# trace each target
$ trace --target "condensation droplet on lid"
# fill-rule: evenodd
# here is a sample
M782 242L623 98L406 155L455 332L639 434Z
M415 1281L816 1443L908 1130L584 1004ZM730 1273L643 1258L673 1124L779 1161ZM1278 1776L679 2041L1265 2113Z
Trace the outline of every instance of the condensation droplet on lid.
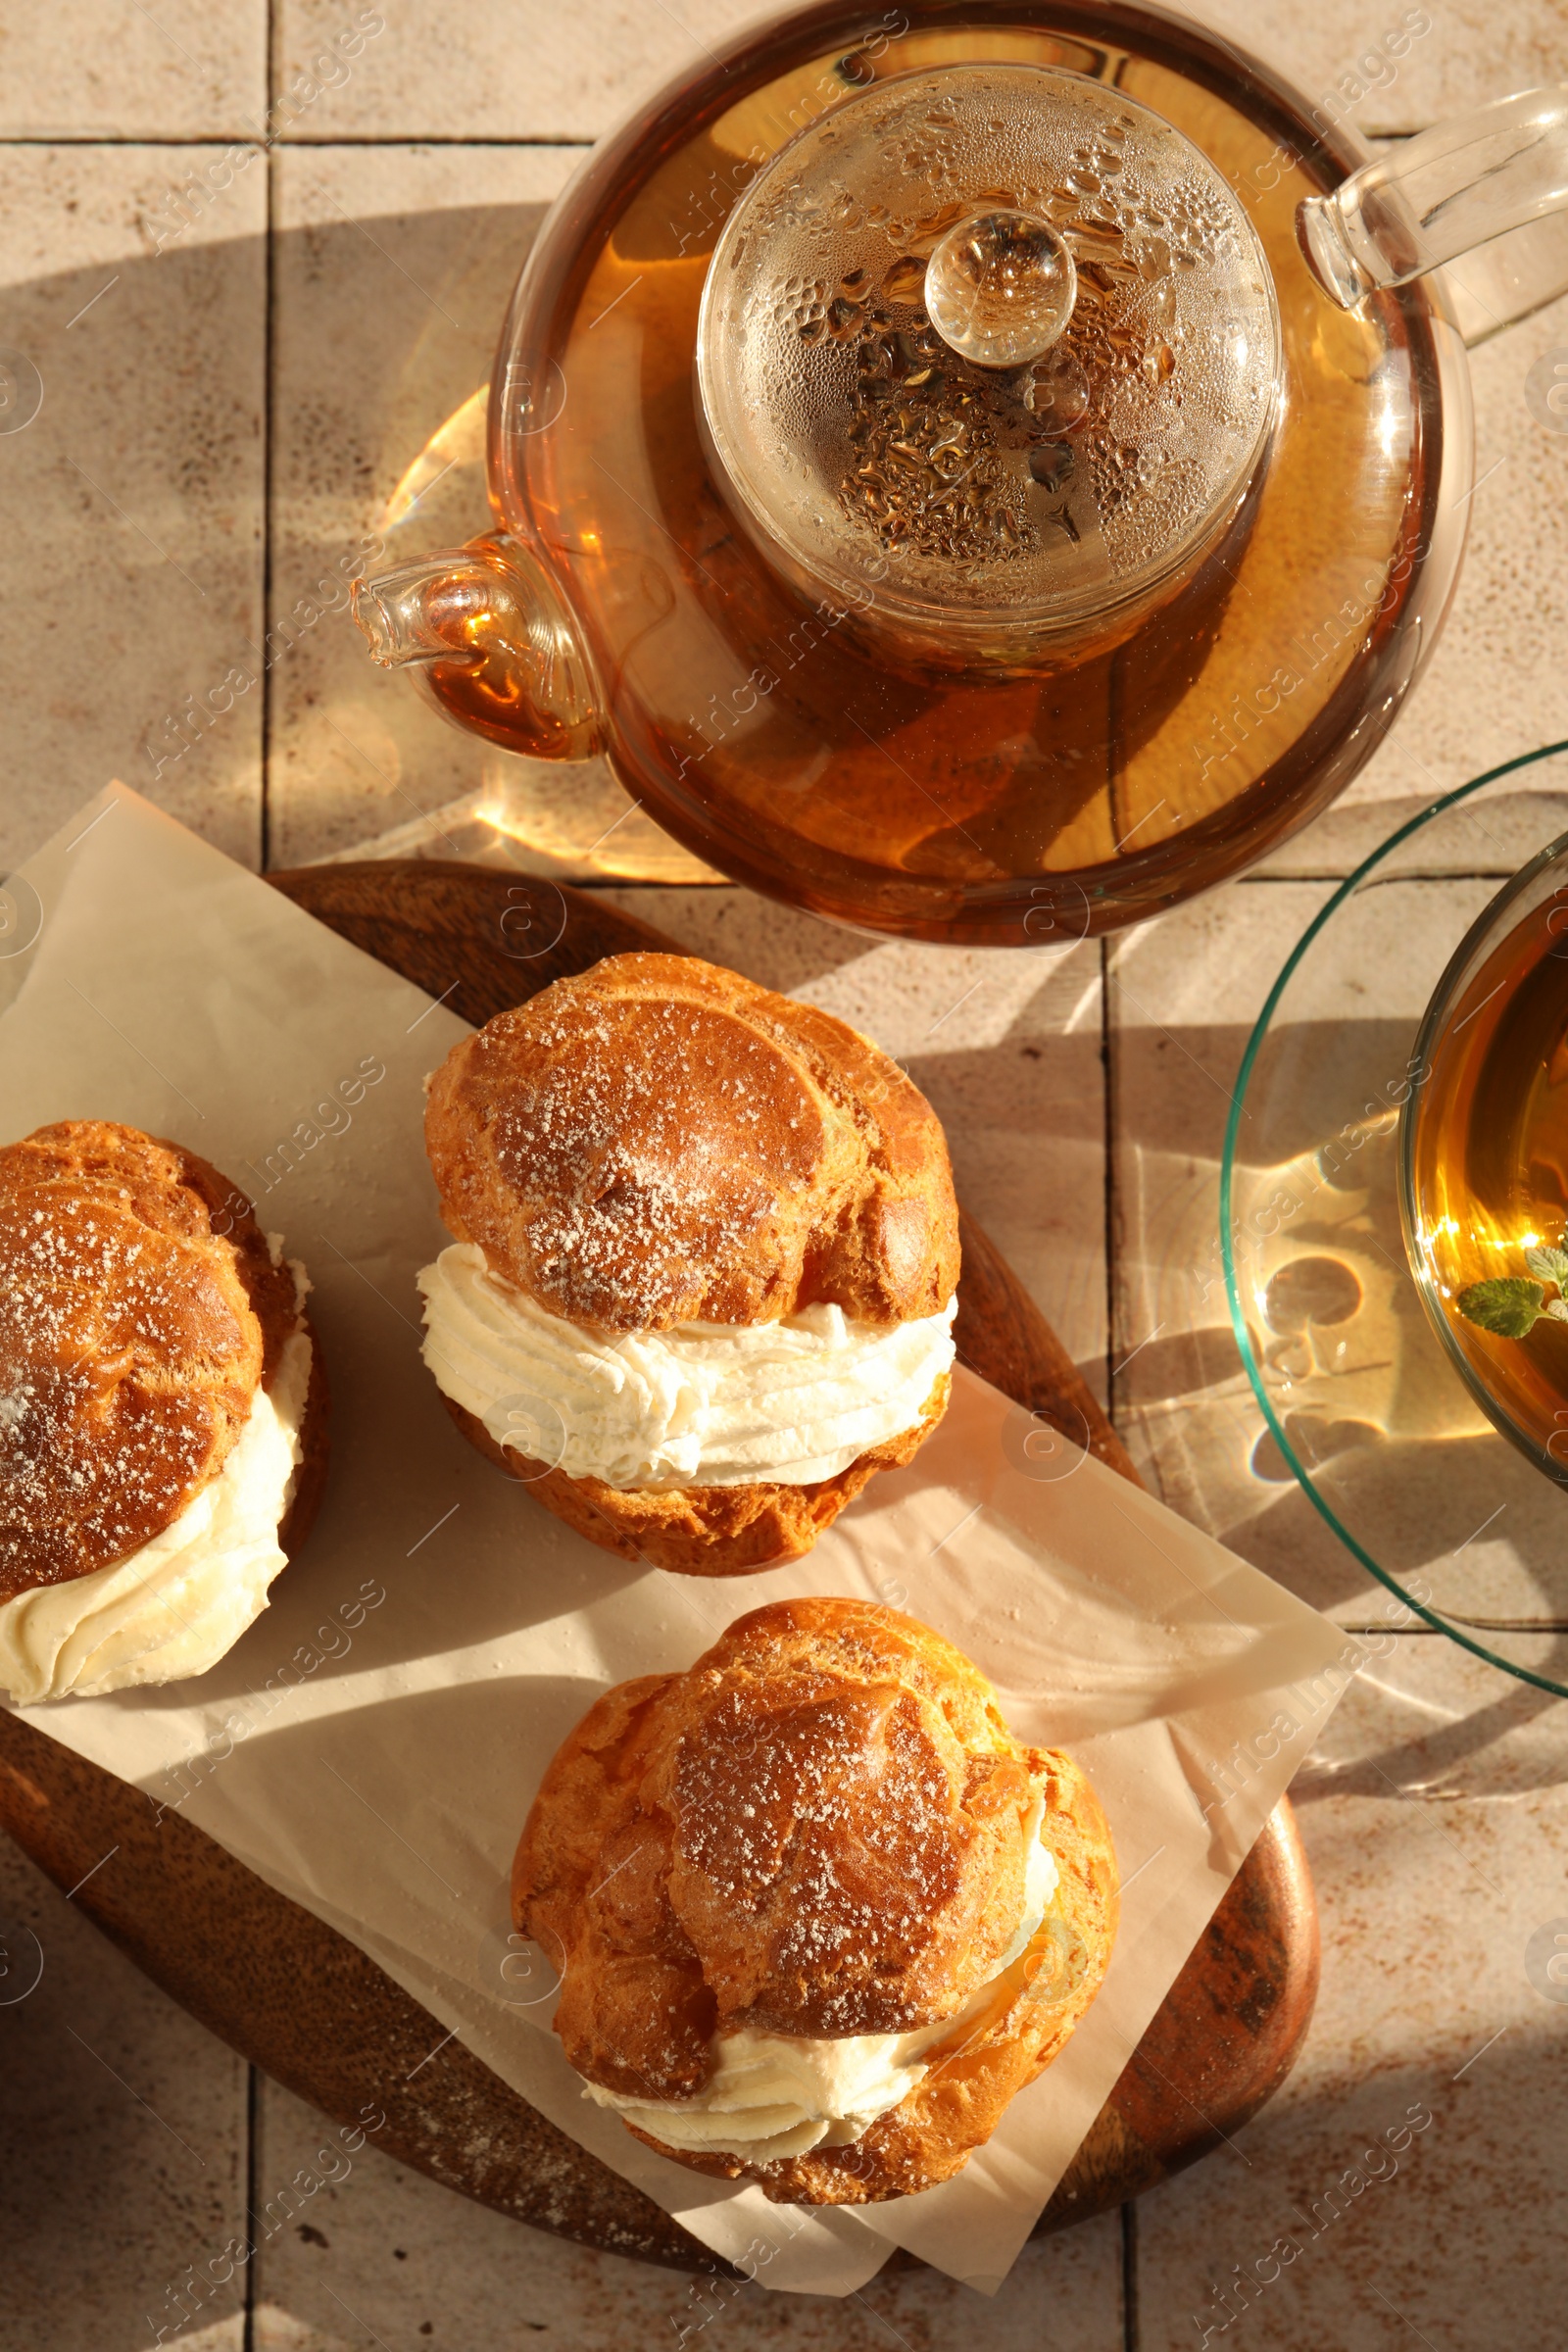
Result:
M1036 444L1028 453L1028 466L1032 481L1051 492L1058 492L1064 488L1074 469L1075 456L1071 446L1063 441Z
M1090 406L1089 378L1082 365L1067 352L1059 348L1033 366L1023 397L1026 410L1042 424L1060 432L1069 431L1082 421Z
M896 261L884 275L881 290L886 298L897 303L922 307L927 264L917 256L904 256Z

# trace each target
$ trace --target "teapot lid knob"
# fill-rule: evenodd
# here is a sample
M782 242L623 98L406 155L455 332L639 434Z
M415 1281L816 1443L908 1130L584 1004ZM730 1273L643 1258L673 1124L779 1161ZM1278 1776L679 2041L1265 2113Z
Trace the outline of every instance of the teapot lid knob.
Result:
M998 210L975 215L951 228L932 252L924 279L924 305L932 325L950 349L984 368L1011 368L1038 359L1056 342L1069 322L1077 296L1077 270L1068 243L1049 221L1021 211Z

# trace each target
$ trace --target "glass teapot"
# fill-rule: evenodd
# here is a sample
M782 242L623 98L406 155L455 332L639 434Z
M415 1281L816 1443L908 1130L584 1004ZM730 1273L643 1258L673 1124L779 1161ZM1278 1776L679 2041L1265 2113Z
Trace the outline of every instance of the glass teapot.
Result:
M489 533L356 584L355 612L379 663L409 666L447 717L510 751L568 762L606 754L631 797L703 859L762 892L862 929L971 944L1052 944L1139 920L1241 869L1327 806L1376 748L1432 647L1457 579L1474 467L1465 347L1568 284L1568 86L1507 99L1377 159L1259 64L1174 13L1119 0L912 0L880 18L826 0L733 39L595 149L547 219L513 296L489 394Z

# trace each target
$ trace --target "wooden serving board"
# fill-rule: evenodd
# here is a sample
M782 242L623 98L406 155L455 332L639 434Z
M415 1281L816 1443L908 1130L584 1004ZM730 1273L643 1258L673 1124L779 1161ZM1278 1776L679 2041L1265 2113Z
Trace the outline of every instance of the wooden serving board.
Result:
M429 2064L444 2029L356 1946L270 1887L177 1813L157 1817L142 1792L80 1758L20 1717L0 1709L0 1825L160 1986L240 2053L334 2121L352 2123L372 2102L386 2114L375 2143L396 2158L500 2211L593 2246L683 2269L726 2269L654 2203L559 2131L452 2039ZM1312 2012L1319 1948L1310 1880L1289 1803L1282 1800L1154 2019L1041 2219L1039 2233L1060 2229L1140 2193L1234 2133L1287 2074ZM674 945L593 896L481 867L412 861L314 867L270 877L295 903L476 1024L607 955ZM965 1219L956 1333L960 1355L974 1370L1127 1477L1137 1476L1112 1429L1050 1327L988 1240ZM93 1869L118 1844L114 1868Z

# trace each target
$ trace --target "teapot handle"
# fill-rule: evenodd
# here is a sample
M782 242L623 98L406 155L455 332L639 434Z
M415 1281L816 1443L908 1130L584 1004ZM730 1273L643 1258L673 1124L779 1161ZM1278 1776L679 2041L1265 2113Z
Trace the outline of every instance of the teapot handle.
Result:
M537 759L584 760L603 748L604 726L592 674L571 614L551 573L532 553L501 533L486 533L460 550L427 555L352 584L353 613L380 667L415 665L416 675L444 717L507 749Z
M1455 264L1448 281L1455 319L1467 344L1475 344L1568 290L1568 82L1515 94L1401 142L1359 170L1331 194L1302 201L1297 216L1298 235L1314 275L1335 301L1349 311L1376 289L1401 285L1443 265Z

